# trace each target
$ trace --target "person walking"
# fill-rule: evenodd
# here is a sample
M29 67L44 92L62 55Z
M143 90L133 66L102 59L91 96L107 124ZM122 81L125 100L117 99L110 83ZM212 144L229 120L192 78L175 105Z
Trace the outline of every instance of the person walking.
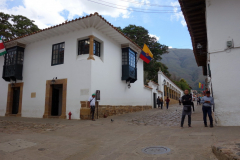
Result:
M212 110L211 106L214 104L214 100L213 97L210 96L210 91L207 91L206 94L206 96L202 97L201 100L203 114L203 118L205 127L209 127L207 125L207 115L208 115L210 122L210 126L212 129L213 125Z
M166 100L165 98L166 104L167 109L168 109L170 100L168 96Z
M160 97L158 95L157 102L158 108L160 108Z
M195 111L194 106L194 102L192 100L191 105L193 109L193 114ZM191 94L190 94L191 96L193 95Z
M191 117L192 109L191 111L192 100L192 96L190 95L188 90L186 90L184 91L185 95L183 97L182 95L181 101L183 105L183 108L181 122L181 126L183 129L184 119L185 121L185 116L188 115L188 127L191 127Z
M200 103L200 99L201 98L197 97L197 105L201 104Z
M88 106L90 106L92 117L92 121L95 121L94 117L95 109L95 94L91 94L93 95L89 97L88 102Z
M194 102L192 100L191 104L192 102L193 114L195 111L194 106Z
M161 96L160 100L161 110L163 106L163 98Z
M179 99L179 105L181 105L181 96Z

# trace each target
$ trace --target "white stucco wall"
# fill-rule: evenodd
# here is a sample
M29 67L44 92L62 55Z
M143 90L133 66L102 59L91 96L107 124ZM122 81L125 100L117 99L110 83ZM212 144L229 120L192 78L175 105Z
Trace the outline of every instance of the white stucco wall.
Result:
M101 94L101 99L99 104L102 105L152 105L151 100L151 91L150 91L144 87L143 76L143 61L140 59L137 64L137 81L131 84L131 89L128 88L126 82L121 80L122 74L122 53L121 44L116 43L115 41L108 37L102 34L96 30L94 30L93 35L103 41L103 50L104 58L103 62L99 57L95 57L95 61L91 61L92 69L91 75L92 77L92 83L91 93L95 92L96 90L100 90Z
M73 119L80 119L80 101L86 101L92 93L97 90L101 90L101 98L100 105L152 105L152 90L144 87L143 78L143 61L139 60L137 67L138 80L135 83L131 84L132 88L128 89L126 82L121 80L122 72L122 56L121 45L105 35L92 28L88 28L88 29L71 32L43 40L28 44L26 46L24 53L23 76L22 82L24 82L23 90L22 109L22 117L33 117L42 118L44 113L45 103L46 80L51 80L54 76L58 79L63 79L67 78L67 88L66 115L71 110ZM78 39L86 38L90 35L93 35L102 43L101 48L101 58L95 56L95 61L91 60L87 60L88 55L82 55L78 56L77 53ZM64 64L51 66L52 50L52 45L63 42L65 42L64 59ZM7 96L7 90L8 82L6 82L2 79L0 79L1 94L0 99L0 114L1 116L5 115ZM80 90L89 90L89 94L82 95ZM4 61L3 57L0 57L0 66L3 66ZM31 98L31 92L36 92L36 98ZM0 72L2 75L2 68Z
M4 79L0 78L0 116L4 116L6 112L7 99L8 85L6 84ZM4 61L4 57L2 56L0 56L0 66L1 66L0 71L0 75L2 78L3 67Z
M237 47L240 47L240 23L239 19L240 13L239 6L240 8L240 0L206 0L206 14L207 24L208 46L208 51L210 54L210 65L212 76L212 83L215 102L215 116L217 121L217 125L224 126L240 126L240 120L239 93L240 87L239 82L240 74L239 70L240 66L239 59L240 61L240 49ZM226 42L233 39L234 44L234 48L225 51L226 47L227 49Z
M163 82L165 79L166 83L167 86L167 83L169 88L170 84L172 88L170 89L174 89L177 93L180 93L180 97L183 96L183 91L176 85L166 76L164 75L162 71L159 71L158 74L158 79L159 89L163 94L163 98L164 96L164 84Z

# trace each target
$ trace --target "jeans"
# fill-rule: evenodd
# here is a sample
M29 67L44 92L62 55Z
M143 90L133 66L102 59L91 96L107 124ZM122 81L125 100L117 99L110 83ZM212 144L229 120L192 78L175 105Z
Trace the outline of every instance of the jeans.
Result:
M94 120L95 107L96 106L91 106L91 108L92 120Z
M169 103L168 101L166 104L167 109L168 109Z
M184 122L185 118L186 115L182 115L181 123L181 127L183 127ZM191 126L191 115L188 115L188 126Z
M160 104L161 106L161 110L163 106L163 102L161 102Z
M207 125L207 113L208 115L210 121L210 125L214 125L213 124L212 112L211 107L206 107L204 106L202 107L203 115L204 124Z

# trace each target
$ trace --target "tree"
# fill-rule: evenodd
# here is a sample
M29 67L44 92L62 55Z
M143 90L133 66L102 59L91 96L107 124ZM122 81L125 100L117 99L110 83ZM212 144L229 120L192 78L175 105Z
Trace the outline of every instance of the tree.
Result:
M168 53L168 47L165 45L160 44L157 40L156 37L150 37L149 34L148 30L147 30L143 27L134 25L130 25L122 29L121 27L116 27L121 31L133 41L141 47L145 44L148 46L152 53L154 58L149 64L145 63L144 66L144 71L147 72L147 76L144 77L148 79L148 80L152 80L157 82L157 76L159 69L160 68L166 75L170 77L171 76L166 65L165 65L160 62L162 53L163 54Z
M39 30L38 26L33 23L34 21L29 19L26 17L19 15L11 15L0 12L0 35L4 41L8 40L21 36L26 35Z
M10 22L9 23L11 16L9 14L5 14L2 12L0 12L0 36L4 38L2 39L9 39L13 38L12 33L12 26Z
M32 20L31 20L26 17L19 15L12 15L12 21L14 22L13 27L13 35L16 37L22 36L28 34L33 33L31 32L35 32L39 30L40 30L37 25L36 25L32 22L36 22Z
M182 78L178 81L174 81L173 79L173 81L177 86L183 90L183 91L187 89L188 90L190 91L191 90L186 80Z

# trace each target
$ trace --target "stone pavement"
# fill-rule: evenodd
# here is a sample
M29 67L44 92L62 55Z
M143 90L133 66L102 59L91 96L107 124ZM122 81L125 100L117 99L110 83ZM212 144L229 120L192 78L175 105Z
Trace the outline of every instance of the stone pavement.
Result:
M211 146L219 141L232 141L239 138L240 127L223 127L205 128L202 121L201 106L195 106L196 110L192 117L192 128L187 128L187 116L185 120L185 126L182 130L179 126L181 114L182 106L175 105L171 105L169 110L163 109L155 109L132 113L100 119L96 121L82 120L45 119L13 117L0 117L0 160L19 160L23 159L26 160L51 160L55 159L62 160L123 160L169 160L212 160L217 159L212 152ZM163 146L172 150L168 153L156 155L146 154L142 152L143 148L152 146ZM115 122L110 122L112 118Z

